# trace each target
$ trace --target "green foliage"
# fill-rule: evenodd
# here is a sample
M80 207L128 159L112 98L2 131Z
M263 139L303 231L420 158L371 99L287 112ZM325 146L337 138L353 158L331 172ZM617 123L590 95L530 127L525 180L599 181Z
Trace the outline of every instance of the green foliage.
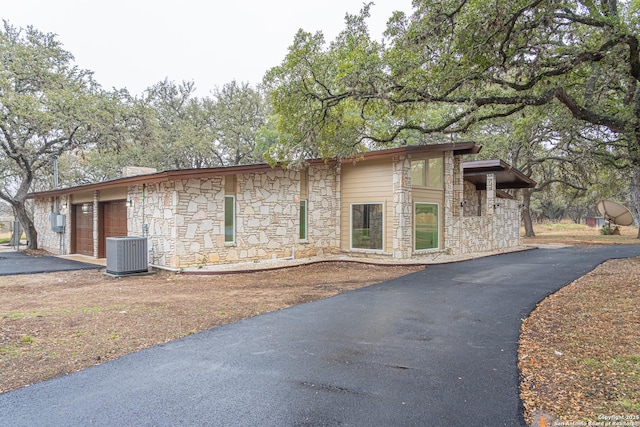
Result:
M326 157L351 155L378 146L440 142L443 134L455 142L460 134L472 131L486 141L484 150L511 154L511 161L525 167L526 173L547 182L546 187L557 190L557 184L583 193L593 179L594 165L633 170L632 198L640 213L640 107L640 91L635 90L640 79L639 24L638 1L613 0L602 2L499 0L488 3L482 0L416 0L412 14L395 13L389 22L384 45L370 40L365 24L370 5L365 6L359 16L347 16L345 30L328 46L320 33L314 35L300 31L281 65L272 69L264 79L271 92L280 137L271 154L276 160L295 160L309 153ZM507 138L491 130L506 118L512 118Z
M92 181L119 177L123 166L144 166L164 170L215 167L261 162L263 152L270 143L268 139L260 136L269 134L266 130L267 105L261 92L244 83L231 82L214 91L211 97L195 97L195 84L191 82L176 83L167 79L150 87L142 98L133 98L125 93L121 98L123 131L117 144L107 145L83 152L78 156L73 156L72 161L83 163L83 169Z
M36 232L31 219L24 205L24 201L33 184L44 177L51 169L52 159L72 150L86 145L99 143L109 132L109 122L104 120L111 99L102 92L93 80L90 72L72 65L73 56L62 48L55 35L42 33L32 27L17 29L5 21L0 34L0 198L10 204L25 230L31 249L37 248Z
M389 45L382 45L369 39L365 23L370 8L366 5L359 16L347 16L345 30L327 47L321 33L313 35L300 30L283 63L269 72L266 81L274 93L274 106L280 130L300 146L326 152L337 151L355 133L358 137L351 145L364 140L387 142L398 137L405 131L426 133L466 131L476 123L514 114L529 106L549 105L555 99L580 120L624 134L628 119L637 120L631 104L625 100L638 77L629 66L629 61L636 61L633 42L639 27L637 17L617 11L571 1L537 2L502 0L494 2L488 8L485 1L424 0L414 2L414 15L395 14L388 28ZM625 3L619 3L622 11L629 9Z

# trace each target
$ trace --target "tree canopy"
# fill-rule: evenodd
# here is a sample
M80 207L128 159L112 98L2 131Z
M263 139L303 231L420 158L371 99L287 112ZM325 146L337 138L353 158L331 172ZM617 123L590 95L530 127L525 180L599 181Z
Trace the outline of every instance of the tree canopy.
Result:
M388 47L370 39L366 25L370 4L357 16L347 16L345 29L336 40L327 46L321 34L298 33L283 63L269 72L267 80L275 90L276 112L282 115L281 126L299 139L323 145L322 131L352 128L347 118L357 121L359 138L388 143L405 131L454 133L465 131L475 123L508 115L530 106L541 106L556 100L569 109L574 116L594 125L604 126L616 133L634 132L637 119L634 109L636 83L640 77L637 36L639 27L638 12L629 4L613 0L591 1L497 0L489 5L483 0L414 1L415 11L411 16L397 12L388 23ZM306 127L294 133L292 123L301 116L292 105L305 106L305 112L312 113ZM395 126L375 126L376 122L392 115Z
M559 105L582 125L581 133L590 140L592 154L619 168L632 168L636 210L640 208L640 62L638 42L640 11L637 2L629 0L414 0L412 14L397 13L389 20L385 42L371 40L365 23L371 4L365 6L359 15L347 15L345 30L329 45L320 33L299 32L281 65L270 70L264 82L273 89L274 109L281 133L278 148L282 154L316 152L322 155L349 155L375 145L397 143L426 143L436 135L448 135L455 140L460 134L475 129L480 123L498 120L534 108L545 111Z
M54 159L64 152L86 144L94 144L110 133L108 127L112 98L104 94L93 80L91 72L73 66L73 56L61 47L54 34L45 34L31 27L19 30L5 21L0 37L0 199L9 203L25 230L30 248L37 248L37 234L28 210L25 206L25 199L33 184L50 167Z

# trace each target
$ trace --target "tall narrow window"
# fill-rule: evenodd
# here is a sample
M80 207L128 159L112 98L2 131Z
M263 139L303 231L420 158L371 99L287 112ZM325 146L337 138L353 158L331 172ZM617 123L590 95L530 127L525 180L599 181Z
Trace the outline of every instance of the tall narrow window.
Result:
M439 205L435 203L415 203L414 230L414 244L415 250L437 249L439 246Z
M307 200L300 200L300 215L299 222L300 226L299 231L299 238L302 242L307 240Z
M444 176L444 165L443 158L434 158L428 159L428 172L427 183L428 187L435 188L443 188Z
M224 208L225 220L225 243L235 243L235 196L225 196L225 204Z
M424 160L411 161L411 180L412 186L422 187L426 186L425 164Z
M363 249L383 250L383 203L372 203L370 204L351 204L351 248Z
M299 224L299 240L304 242L307 241L308 235L308 204L307 200L309 192L308 189L308 170L304 169L299 170L300 176L300 189Z

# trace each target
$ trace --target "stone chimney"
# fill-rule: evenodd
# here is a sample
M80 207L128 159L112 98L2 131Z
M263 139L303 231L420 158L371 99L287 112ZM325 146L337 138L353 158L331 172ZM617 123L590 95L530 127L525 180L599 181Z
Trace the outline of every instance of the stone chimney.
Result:
M125 177L129 177L133 176L149 174L155 173L158 171L154 168L142 167L130 166L126 166L122 168L122 176Z

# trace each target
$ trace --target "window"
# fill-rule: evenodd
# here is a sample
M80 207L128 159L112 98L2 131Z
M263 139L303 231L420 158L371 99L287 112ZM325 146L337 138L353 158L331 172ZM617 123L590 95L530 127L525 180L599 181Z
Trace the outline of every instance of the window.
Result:
M435 203L415 203L414 216L414 244L415 250L437 249L439 246L439 205Z
M235 243L235 196L225 196L224 215L225 213L225 243Z
M417 187L443 188L443 183L444 167L442 158L432 158L424 160L415 160L411 162L411 178L412 186Z
M378 250L383 250L383 203L372 203L370 204L351 204L351 248Z
M434 188L443 188L444 174L444 166L442 158L432 158L428 160L428 173L427 186Z
M416 161L411 161L411 182L413 186L425 187L426 185L425 162L425 160L420 160Z
M300 213L299 224L299 238L302 242L307 240L307 200L300 200L300 210L299 215Z

